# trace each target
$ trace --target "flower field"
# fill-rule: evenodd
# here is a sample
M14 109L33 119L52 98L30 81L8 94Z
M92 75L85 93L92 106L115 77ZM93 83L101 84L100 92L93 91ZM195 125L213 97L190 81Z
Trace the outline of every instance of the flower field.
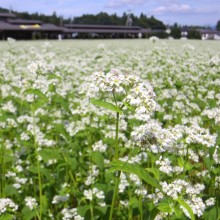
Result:
M78 220L158 220L162 219L175 220L199 219L220 220L220 45L218 41L150 40L96 40L56 41L46 42L42 41L16 42L9 38L9 42L0 42L0 215L0 220L45 220L49 219Z

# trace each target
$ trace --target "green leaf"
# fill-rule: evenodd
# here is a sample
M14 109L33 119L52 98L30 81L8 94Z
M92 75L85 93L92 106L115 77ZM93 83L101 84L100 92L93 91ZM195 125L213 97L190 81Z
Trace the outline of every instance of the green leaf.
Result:
M129 207L132 207L134 209L139 207L139 202L137 198L135 197L133 197L129 199Z
M92 152L92 158L93 162L97 165L100 170L103 170L104 168L104 160L103 155L99 152Z
M6 185L4 189L4 192L6 197L14 195L18 195L18 190L16 189L11 185Z
M97 206L95 206L95 210L97 210L103 215L105 215L107 211L107 206L103 207Z
M145 169L136 164L131 164L119 161L117 162L111 162L112 168L109 169L110 172L119 170L123 172L126 172L136 174L139 178L143 180L150 185L156 188L161 189L161 187L157 181L152 177L151 177Z
M79 216L80 214L83 218L86 214L88 210L89 212L90 206L90 205L84 205L86 206L81 206L77 208L77 212L79 213Z
M78 166L78 162L77 162L76 158L68 157L66 159L66 163L68 164L72 171L75 171L76 170Z
M43 93L38 89L28 89L24 91L24 94L32 94L38 96L40 99L45 101L46 103L48 100L48 99L44 93Z
M42 157L45 162L47 162L51 159L57 159L57 161L60 157L60 155L59 150L55 149L41 149L43 150L39 151L39 155Z
M179 207L173 207L173 212L174 210L175 215L177 218L181 218L183 214L181 210L180 211Z
M172 207L171 209L170 204L164 201L162 202L160 202L157 208L161 211L168 213L171 213L172 211Z
M15 219L13 215L6 213L2 215L1 214L0 219L3 220L11 220Z
M103 107L109 110L120 113L121 115L122 113L122 112L120 108L116 106L111 103L100 100L95 99L91 99L91 103L98 106Z
M216 207L214 207L204 213L204 219L207 220L214 219L212 220L217 219L218 219L218 212L220 212L220 208L218 208L218 211Z
M156 168L147 168L144 170L146 170L154 175L157 180L159 180L159 170Z
M32 210L27 207L26 207L22 209L23 219L24 220L31 220L35 215L36 217L36 211L34 210Z
M174 199L177 201L178 201L179 204L185 208L188 212L190 216L191 220L195 220L195 217L192 210L188 204L183 200L178 198L179 199Z

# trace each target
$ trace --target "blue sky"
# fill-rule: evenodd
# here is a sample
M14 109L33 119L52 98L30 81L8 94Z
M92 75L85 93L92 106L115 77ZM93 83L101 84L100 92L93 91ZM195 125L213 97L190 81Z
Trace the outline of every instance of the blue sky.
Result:
M166 24L172 24L175 22L182 25L216 25L218 20L220 20L220 0L94 0L90 1L86 0L0 0L0 7L9 8L20 12L27 11L31 13L37 12L42 13L49 15L56 11L57 15L66 17L70 17L79 16L83 14L96 14L100 12L106 12L110 14L116 13L118 15L122 15L122 13L130 11L136 15L138 15L142 12L148 16L148 17L152 15Z

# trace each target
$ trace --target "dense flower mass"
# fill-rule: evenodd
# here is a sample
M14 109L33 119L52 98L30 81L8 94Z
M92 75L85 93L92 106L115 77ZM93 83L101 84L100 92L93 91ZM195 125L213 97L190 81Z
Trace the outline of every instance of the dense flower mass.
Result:
M115 41L79 41L21 42L10 39L6 42L0 42L0 133L0 219L61 219L65 220L116 219L150 219L154 220L169 219L200 219L207 220L220 218L219 198L220 184L220 86L219 74L220 70L220 43L213 41L165 41L153 37L149 40Z

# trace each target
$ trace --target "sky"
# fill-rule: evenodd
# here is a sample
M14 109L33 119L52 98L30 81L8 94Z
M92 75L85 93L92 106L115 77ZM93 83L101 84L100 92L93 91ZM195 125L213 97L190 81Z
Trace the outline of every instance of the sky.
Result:
M220 18L220 0L90 0L92 1L86 0L0 0L0 7L7 8L20 12L24 12L35 13L35 12L42 13L47 15L51 15L55 11L57 15L62 16L66 18L80 16L84 14L97 14L100 12L105 12L109 14L115 13L120 16L125 12L126 13L130 12L138 16L142 13L146 14L149 17L153 15L155 18L161 20L165 24L174 24L175 22L181 25L192 25L215 26Z

